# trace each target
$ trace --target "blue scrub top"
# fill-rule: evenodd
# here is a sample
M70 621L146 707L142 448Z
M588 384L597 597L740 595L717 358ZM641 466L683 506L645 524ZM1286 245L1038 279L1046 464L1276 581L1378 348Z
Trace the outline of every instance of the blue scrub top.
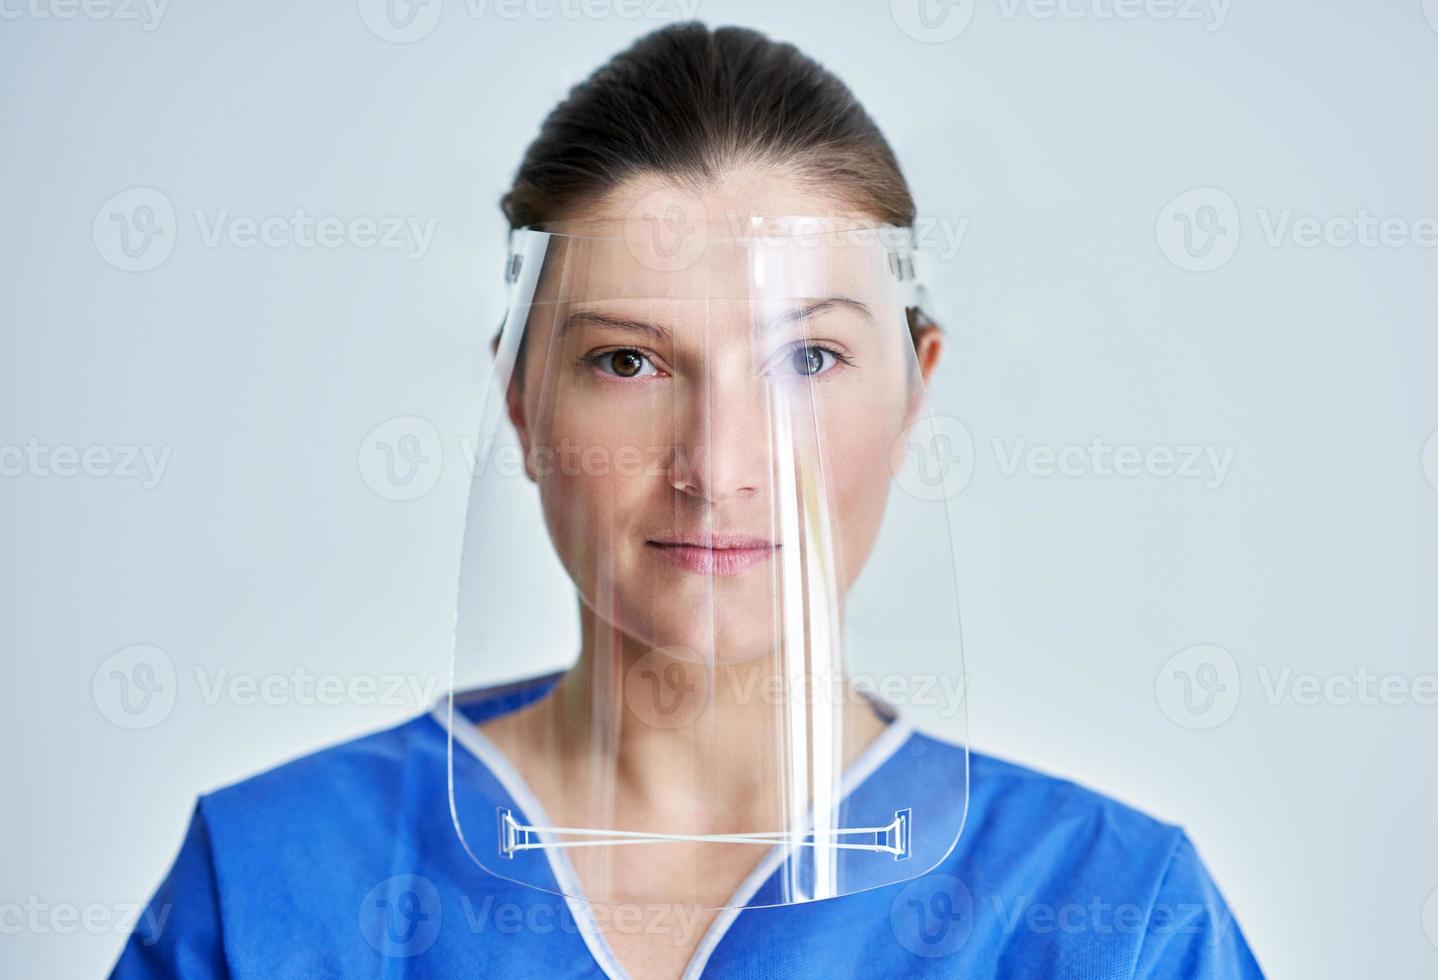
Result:
M178 857L121 954L112 978L312 978L625 977L596 923L608 911L490 876L466 854L451 821L447 783L447 714L444 706L403 724L305 757L199 799ZM1082 980L1244 978L1263 976L1234 918L1184 832L1072 783L972 752L968 817L958 844L935 870L912 881L807 904L722 912L706 930L685 978L1009 977ZM891 722L853 799L881 807L903 797L962 805L964 749ZM455 781L467 807L522 809L503 761L472 726L536 698L545 688L531 683L465 698L455 740ZM671 930L684 924L653 907L627 922L614 912L610 928ZM758 900L777 887L777 876L752 883Z

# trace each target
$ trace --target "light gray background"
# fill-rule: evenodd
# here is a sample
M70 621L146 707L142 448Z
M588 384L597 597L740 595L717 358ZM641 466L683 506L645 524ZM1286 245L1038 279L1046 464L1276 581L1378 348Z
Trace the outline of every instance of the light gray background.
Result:
M926 217L967 234L940 271L951 344L933 398L974 439L973 472L958 500L974 746L1074 778L1188 828L1273 977L1419 977L1438 973L1438 863L1433 766L1438 457L1433 216L1438 215L1438 4L1305 2L1139 3L1089 0L1058 8L1000 0L927 7L928 29L911 3L703 3L702 19L753 25L801 45L851 83L891 137ZM300 753L405 717L444 687L466 474L462 446L479 418L479 382L496 311L503 234L495 203L542 114L597 62L680 7L677 0L575 7L420 8L411 43L394 43L380 4L262 2L75 9L58 0L6 0L0 25L3 316L0 511L4 807L0 809L0 974L86 977L109 969L130 907L146 900L173 856L196 795ZM203 224L290 214L437 222L422 259L387 247L205 244ZM1134 476L1046 473L1041 455L1009 467L1013 448L1089 446L1233 449L1225 475L1166 475L1161 460ZM112 212L134 219L132 188L156 188L176 213L140 261L165 260L150 271L126 272ZM1342 229L1271 240L1273 223L1356 217L1395 217L1384 240L1340 248ZM141 715L125 714L114 672L138 682L141 663L176 671ZM378 453L411 435L427 460L411 482L386 484ZM294 675L375 681L333 704L311 704ZM158 481L109 471L130 446L170 455ZM92 451L90 471L64 477L35 457L67 448ZM1170 201L1192 188L1213 188L1176 205L1215 234L1185 247ZM1343 696L1361 671L1390 680L1379 704ZM251 679L276 703L245 704ZM387 698L392 674L412 693Z

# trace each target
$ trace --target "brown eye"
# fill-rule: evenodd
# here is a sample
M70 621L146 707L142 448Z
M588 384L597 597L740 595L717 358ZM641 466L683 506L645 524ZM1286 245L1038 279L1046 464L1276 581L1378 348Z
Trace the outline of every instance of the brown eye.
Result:
M614 354L612 362L615 373L624 377L632 377L638 374L643 365L643 358L633 351L621 351Z
M591 360L604 372L616 377L629 379L658 373L646 356L637 350L631 349L623 349L604 353Z

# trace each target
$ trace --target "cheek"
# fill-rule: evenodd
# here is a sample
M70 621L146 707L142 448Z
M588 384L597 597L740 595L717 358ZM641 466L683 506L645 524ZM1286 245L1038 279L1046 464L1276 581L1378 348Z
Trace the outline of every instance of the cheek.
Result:
M531 448L530 461L539 489L546 520L557 551L577 581L603 574L617 540L622 539L640 503L655 481L657 451L606 418L576 408L573 412L555 413L543 444Z
M845 567L839 572L846 587L856 579L872 548L881 525L892 479L889 459L891 447L902 431L902 406L847 413L838 432L843 434L831 442L833 448L828 452L832 525L839 538L838 549L843 556Z

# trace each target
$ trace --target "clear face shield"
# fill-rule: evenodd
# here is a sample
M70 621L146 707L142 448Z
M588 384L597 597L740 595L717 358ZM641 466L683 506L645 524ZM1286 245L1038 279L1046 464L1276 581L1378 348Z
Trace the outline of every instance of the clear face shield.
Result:
M623 223L513 232L506 274L510 297L477 444L461 567L454 672L451 706L451 813L466 850L490 874L569 897L600 903L671 902L706 908L773 906L838 896L911 879L935 867L955 845L966 813L964 686L949 500L935 482L932 431L908 312L924 304L910 232L890 227L839 226L819 218L730 220L676 245ZM557 642L571 665L511 712L475 723L467 703L554 662ZM880 779L917 725L958 746L959 766ZM501 790L487 793L454 758L480 744Z

